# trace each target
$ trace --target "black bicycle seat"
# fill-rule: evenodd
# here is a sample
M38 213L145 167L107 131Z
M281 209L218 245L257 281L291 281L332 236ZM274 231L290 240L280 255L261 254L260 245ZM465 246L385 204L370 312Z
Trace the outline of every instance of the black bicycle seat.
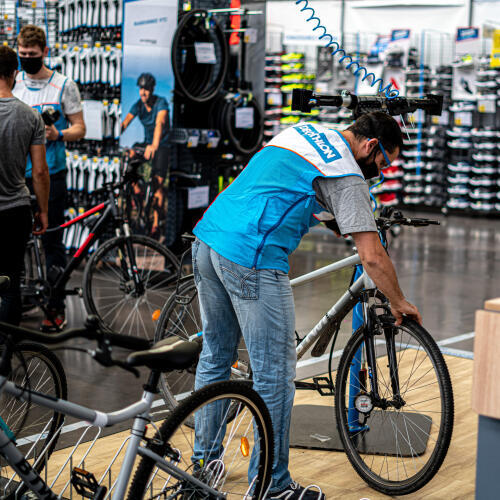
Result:
M150 349L131 353L127 358L127 364L132 367L137 367L144 366L150 369L165 372L176 370L180 370L188 368L195 363L199 355L202 346L198 342L179 341L173 344L171 339L165 339L153 345Z

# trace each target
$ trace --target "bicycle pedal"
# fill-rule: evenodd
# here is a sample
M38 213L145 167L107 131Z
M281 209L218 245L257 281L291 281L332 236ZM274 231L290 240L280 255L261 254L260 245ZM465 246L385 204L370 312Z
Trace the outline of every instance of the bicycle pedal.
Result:
M323 396L333 396L335 395L334 388L327 377L313 377L313 381L319 394Z
M72 471L71 478L71 483L79 496L94 500L103 500L105 497L107 492L107 488L103 486L100 486L92 473L80 468L75 467Z

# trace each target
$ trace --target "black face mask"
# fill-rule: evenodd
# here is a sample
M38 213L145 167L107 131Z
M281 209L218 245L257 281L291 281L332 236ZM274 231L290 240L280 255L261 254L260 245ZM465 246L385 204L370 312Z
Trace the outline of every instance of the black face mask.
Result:
M28 74L34 75L39 72L43 65L43 56L38 57L19 57L20 64L22 69Z
M371 159L372 155L371 153L367 158L359 159L358 158L357 162L364 176L365 180L371 179L379 176L379 170L377 165L375 161L376 151L373 151L373 159Z

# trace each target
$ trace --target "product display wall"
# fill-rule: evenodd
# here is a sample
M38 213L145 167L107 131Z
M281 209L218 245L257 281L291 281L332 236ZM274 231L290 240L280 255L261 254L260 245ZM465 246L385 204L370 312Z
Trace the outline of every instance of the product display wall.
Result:
M406 45L392 46L379 52L377 48L397 25L396 9L379 26L388 26L389 32L373 33L366 29L359 33L344 33L343 48L353 59L384 80L384 86L390 83L403 95L410 97L425 96L428 92L444 96L444 111L441 117L430 117L420 113L399 117L404 131L404 152L385 173L385 182L373 190L381 204L431 208L445 212L499 214L500 158L497 142L500 138L498 131L499 71L489 65L493 31L487 28L487 20L472 53L464 53L455 40L456 26L449 25L455 19L462 19L462 9L456 8L439 31L431 29L432 22L420 30L419 13L411 24L412 29ZM351 122L350 113L342 110L314 110L310 115L291 111L287 84L292 83L321 92L353 91L358 94L373 94L373 89L338 62L340 56L328 57L328 49L321 47L311 24L306 21L311 14L283 2L271 2L268 6L266 74L266 110L265 135L266 141L287 126L302 120L324 123L341 129ZM345 13L347 26L361 22L365 13L371 12L371 27L388 8L365 9L360 2L351 2ZM332 17L322 17L337 7L316 1L313 6L316 16L330 29ZM288 30L282 12L294 18L294 30ZM416 10L409 7L404 11L409 14ZM298 18L304 22L301 28L297 23ZM430 8L430 12L439 12L437 8Z

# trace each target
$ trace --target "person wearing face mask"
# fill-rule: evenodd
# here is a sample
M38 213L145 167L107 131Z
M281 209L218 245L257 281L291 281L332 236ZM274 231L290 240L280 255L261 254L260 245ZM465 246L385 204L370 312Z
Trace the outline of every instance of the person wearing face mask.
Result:
M20 277L24 266L24 253L30 233L43 234L48 227L49 174L45 156L45 130L41 115L12 95L18 64L16 52L7 46L0 46L0 230L3 236L3 240L0 246L0 275L10 276L10 287L0 296L0 321L18 325L21 319ZM33 223L31 212L30 194L25 182L25 172L28 155L31 159L33 186L40 210L35 214Z
M44 60L48 53L45 32L39 27L32 25L25 25L17 37L19 58L22 71L17 75L15 88L13 92L16 97L41 113L52 112L58 119L53 123L46 123L45 128L47 143L47 161L49 168L51 183L49 202L49 227L55 227L65 222L64 213L66 206L66 155L65 142L81 140L86 132L80 96L77 86L72 80L58 72L45 67ZM65 266L66 262L65 248L62 239L62 230L45 234L42 239L46 258L47 272L49 276ZM46 332L59 331L66 325L64 297L52 296L48 305L48 314L41 324L41 330ZM28 185L32 190L32 163L28 161L26 172Z
M344 131L333 130L320 125L303 122L283 130L251 159L246 168L212 203L194 229L195 239L192 249L194 277L198 292L203 326L203 347L197 367L195 389L229 378L232 364L236 361L240 336L244 338L250 358L254 387L264 400L271 414L275 439L274 460L271 486L267 499L321 500L325 497L292 481L288 466L290 421L295 389L294 385L296 361L294 300L288 276L288 257L297 247L309 228L323 220L335 220L334 229L341 235L352 235L365 270L388 299L398 325L405 314L421 323L419 310L406 300L399 286L394 267L379 239L366 180L375 177L398 156L402 148L401 130L394 118L380 111L363 115ZM210 431L219 429L217 421L211 426L204 422L203 441L197 440L192 460L195 468L204 460L216 460L217 439ZM248 475L250 482L257 472L251 460Z

